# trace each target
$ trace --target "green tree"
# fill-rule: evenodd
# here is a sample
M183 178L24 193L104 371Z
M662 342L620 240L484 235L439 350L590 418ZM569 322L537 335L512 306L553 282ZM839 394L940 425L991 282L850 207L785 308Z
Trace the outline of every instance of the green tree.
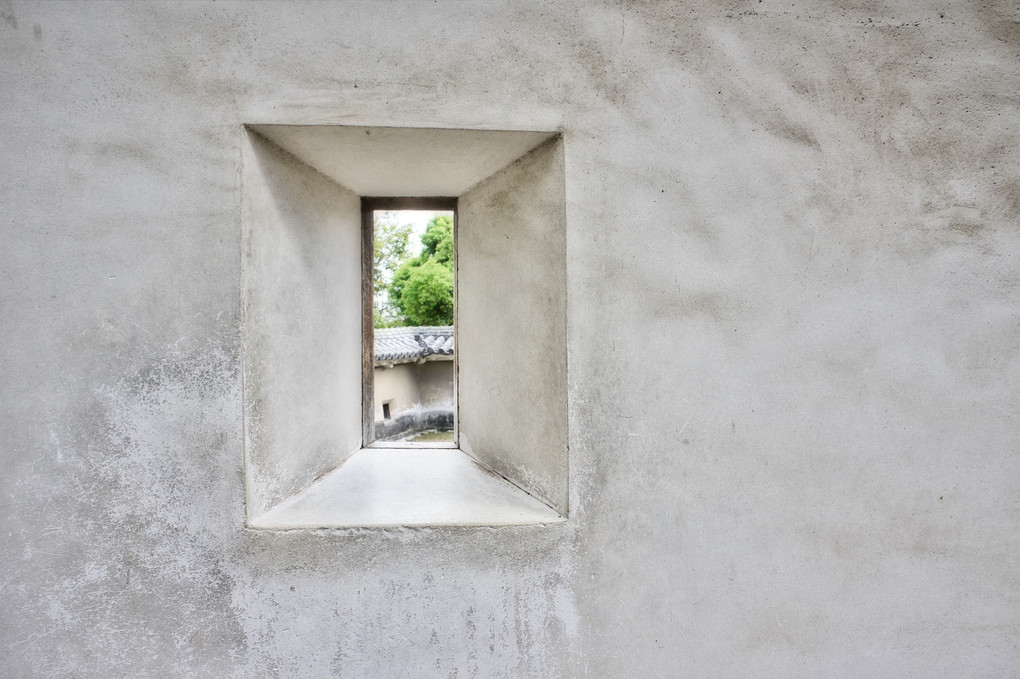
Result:
M447 265L452 271L453 253L453 220L451 216L439 215L430 220L425 231L421 237L421 241L423 246L422 257L426 259L431 258L442 264Z
M385 212L374 221L374 267L373 271L374 297L374 327L391 327L400 323L400 313L387 292L396 272L410 257L408 245L412 229L411 224L400 224L393 215Z
M433 259L428 259L419 265L409 268L407 277L403 282L399 304L405 321L410 325L450 325L453 321L453 275L452 268L446 266Z
M430 220L421 238L423 248L419 256L407 260L396 269L388 290L389 299L399 312L402 321L408 325L450 325L453 321L453 220L451 216L438 215Z

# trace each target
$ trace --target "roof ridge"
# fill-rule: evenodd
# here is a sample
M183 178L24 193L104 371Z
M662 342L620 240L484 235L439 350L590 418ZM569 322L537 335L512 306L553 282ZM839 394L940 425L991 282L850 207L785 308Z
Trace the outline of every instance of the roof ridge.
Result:
M454 337L453 326L407 326L395 328L382 328L374 330L374 361L400 361L426 357L432 355L451 356L454 352Z
M373 330L376 337L392 337L409 336L415 334L445 334L453 332L453 325L446 326L406 326L387 328L377 328Z

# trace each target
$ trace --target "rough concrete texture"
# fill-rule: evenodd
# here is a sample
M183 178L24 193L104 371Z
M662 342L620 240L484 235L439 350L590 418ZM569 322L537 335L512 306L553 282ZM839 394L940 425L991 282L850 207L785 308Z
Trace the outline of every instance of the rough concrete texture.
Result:
M246 496L247 515L250 520L306 486L350 457L361 445L361 199L254 133L244 134L242 220L242 322Z
M1020 663L1020 348L1020 232L1020 9L1013 2L690 2L647 3L0 3L3 325L0 664L6 677L408 677L1016 676ZM244 530L240 355L241 147L244 121L563 130L566 182L571 515L557 527L272 533Z
M459 197L457 221L457 320L459 444L465 452L566 516L569 512L566 323L566 245L563 146L561 138L549 140Z

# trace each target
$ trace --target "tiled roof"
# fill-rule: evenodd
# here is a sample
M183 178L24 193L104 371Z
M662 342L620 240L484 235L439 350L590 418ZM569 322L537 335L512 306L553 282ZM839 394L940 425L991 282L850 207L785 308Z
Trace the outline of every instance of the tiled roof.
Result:
M417 326L411 327L374 329L374 362L399 362L415 360L431 355L439 355L452 356L454 352L453 326Z

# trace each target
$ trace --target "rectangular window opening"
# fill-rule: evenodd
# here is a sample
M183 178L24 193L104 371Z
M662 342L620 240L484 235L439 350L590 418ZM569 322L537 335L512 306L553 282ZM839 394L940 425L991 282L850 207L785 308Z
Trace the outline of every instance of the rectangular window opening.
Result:
M566 520L569 501L569 469L566 329L567 305L565 154L560 132L316 125L252 124L242 129L241 283L245 498L245 525L258 530L354 529L405 526L515 526L555 524ZM374 281L376 212L441 210L453 213L454 333L452 428L452 442L394 441L376 424L396 421L404 411L396 396L376 396L376 339L401 328L374 328L377 307ZM440 360L419 357L410 365L431 367ZM380 370L391 362L380 354Z
M456 448L458 444L456 332L456 198L362 198L363 253L363 398L365 446L421 448Z

